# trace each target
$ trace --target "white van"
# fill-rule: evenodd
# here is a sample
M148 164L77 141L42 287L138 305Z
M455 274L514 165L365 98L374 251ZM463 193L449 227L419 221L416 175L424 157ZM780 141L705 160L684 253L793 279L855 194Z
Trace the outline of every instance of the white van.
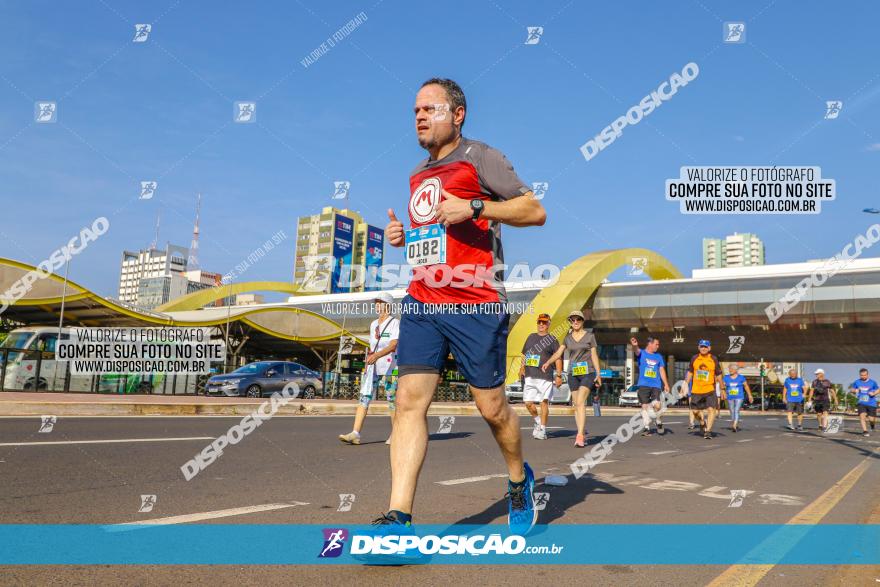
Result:
M11 331L0 347L0 364L3 360L4 349L20 349L15 351L9 351L3 389L10 390L65 391L65 377L70 361L55 361L55 352L59 331L58 327L26 327ZM96 384L98 393L195 394L197 379L195 375L185 375L171 376L163 374L142 375L109 374L97 375L71 373L68 392L94 392ZM70 328L61 328L62 341L70 338ZM37 378L37 351L43 353Z

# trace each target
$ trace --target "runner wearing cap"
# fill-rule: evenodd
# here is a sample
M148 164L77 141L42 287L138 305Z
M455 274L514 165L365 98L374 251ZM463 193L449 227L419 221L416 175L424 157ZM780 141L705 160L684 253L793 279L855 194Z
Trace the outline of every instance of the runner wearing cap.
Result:
M551 361L560 346L556 337L548 333L551 318L549 314L541 313L537 320L537 332L528 335L522 350L520 376L524 377L523 398L527 409L535 421L532 436L537 439L547 440L546 426L549 413L549 402L553 394L554 382L554 373L552 369L548 372L548 368L555 363L555 387L561 386L562 360L557 358ZM540 405L540 415L536 407L536 403Z
M789 376L783 383L788 425L788 430L795 430L793 423L793 414L797 414L798 421L797 430L802 432L803 428L804 406L804 396L806 389L806 385L803 379L797 376L797 371L793 368L789 370Z
M664 431L660 411L661 406L660 402L661 384L664 392L669 393L670 389L665 369L665 361L659 352L660 340L654 337L647 337L645 349L640 349L637 339L633 337L630 341L639 366L639 375L637 383L638 389L637 393L639 401L642 406L642 413L644 428L642 435L648 436L652 435L650 420L650 410L653 405L657 420L657 432L663 435Z
M427 449L428 437L426 415L439 382L439 373L451 350L459 370L469 384L476 406L492 432L506 464L508 475L508 523L513 534L526 534L536 522L533 471L523 459L519 418L507 401L504 391L509 314L499 304L507 301L502 272L492 270L502 266L501 224L520 227L544 225L547 213L502 153L484 143L463 138L461 130L466 116L466 99L460 86L450 79L433 78L423 83L415 99L414 120L418 141L429 155L409 174L408 231L390 209L385 235L390 246L404 247L405 257L414 269L401 314L397 407L391 451L391 491L389 511L375 521L377 534L410 532L416 487ZM449 307L468 309L464 312L444 310Z
M692 413L699 422L704 439L712 439L712 427L717 414L718 400L716 393L716 386L720 381L722 373L720 362L711 352L711 341L703 339L698 342L698 353L692 357L689 364L686 379L691 388L692 395L690 401Z
M378 318L371 323L369 334L369 347L361 380L360 399L356 414L352 432L339 435L339 440L346 444L360 445L360 433L372 399L377 396L377 390L382 389L386 393L392 422L392 436L394 427L396 382L393 373L396 366L396 353L399 335L399 321L390 314L393 299L389 293L383 292L376 295L375 304ZM385 443L391 444L391 435Z
M564 352L568 352L568 383L572 394L577 430L575 447L585 447L586 429L586 404L589 400L590 390L601 385L600 370L596 339L593 333L584 329L584 314L577 309L569 313L568 320L570 324L570 329L557 351L541 368L545 371L562 357Z
M851 384L850 389L853 390L857 398L857 409L862 430L865 437L869 436L868 425L869 423L871 431L875 429L878 398L880 394L880 387L876 381L868 377L869 373L867 369L863 368L859 372L859 378Z
M729 366L729 374L722 377L722 387L731 412L732 421L732 425L731 429L734 433L739 431L739 417L745 394L747 394L749 404L753 401L752 393L745 377L738 373L738 365L732 362Z
M807 402L812 402L817 418L820 431L825 432L828 426L828 413L832 405L837 403L837 399L836 392L831 382L825 376L825 371L820 368L815 371L816 378L812 383L808 392L807 398Z

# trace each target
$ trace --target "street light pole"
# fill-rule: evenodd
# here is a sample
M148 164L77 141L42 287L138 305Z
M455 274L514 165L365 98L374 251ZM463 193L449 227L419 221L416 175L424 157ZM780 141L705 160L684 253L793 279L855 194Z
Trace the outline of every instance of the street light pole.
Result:
M62 339L63 318L64 314L66 294L69 272L69 267L71 258L68 255L65 265L65 275L63 285L59 317L58 334L56 342L56 350ZM57 377L57 367L53 372L52 388L55 389ZM64 362L68 370L70 367L70 362Z
M68 256L65 266L65 274L62 293L60 309L58 332L58 339L60 342L61 337L63 321L63 317L65 306L66 291L68 282L69 270L70 259Z
M763 356L760 362L759 370L760 368L760 377L761 399L761 411L764 412L765 410L764 385L764 378L765 370Z

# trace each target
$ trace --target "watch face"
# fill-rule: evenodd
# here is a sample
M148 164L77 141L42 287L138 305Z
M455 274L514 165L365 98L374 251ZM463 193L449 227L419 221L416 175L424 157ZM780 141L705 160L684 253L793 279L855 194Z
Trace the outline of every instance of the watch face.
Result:
M476 199L471 201L471 207L474 209L482 209L484 204L482 200Z

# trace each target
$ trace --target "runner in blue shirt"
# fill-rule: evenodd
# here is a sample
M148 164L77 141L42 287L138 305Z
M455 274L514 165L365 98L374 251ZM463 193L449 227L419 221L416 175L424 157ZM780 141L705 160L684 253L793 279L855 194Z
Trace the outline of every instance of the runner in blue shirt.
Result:
M739 431L739 422L740 410L747 393L749 403L752 403L753 399L751 391L745 377L738 373L738 365L732 362L729 366L729 374L722 377L722 387L731 412L732 420L733 420L731 430L735 433Z
M860 422L863 432L863 436L869 436L868 427L869 421L871 430L875 429L878 398L880 394L880 387L876 381L868 378L869 372L864 368L859 370L859 379L855 380L849 388L856 394L858 404L857 406Z
M806 384L803 379L797 376L797 371L794 369L789 369L789 376L784 383L784 398L786 405L788 424L788 430L795 430L792 417L793 413L797 413L798 419L797 431L803 431L804 404L803 403Z
M648 337L644 350L640 349L636 338L630 338L634 353L638 360L638 368L639 376L637 382L638 388L637 392L639 401L642 406L642 414L645 428L642 435L647 436L652 435L649 411L653 405L656 416L657 432L662 435L664 430L660 414L661 405L660 401L661 387L664 392L669 393L670 388L668 382L665 369L665 361L659 352L660 340L654 337Z

